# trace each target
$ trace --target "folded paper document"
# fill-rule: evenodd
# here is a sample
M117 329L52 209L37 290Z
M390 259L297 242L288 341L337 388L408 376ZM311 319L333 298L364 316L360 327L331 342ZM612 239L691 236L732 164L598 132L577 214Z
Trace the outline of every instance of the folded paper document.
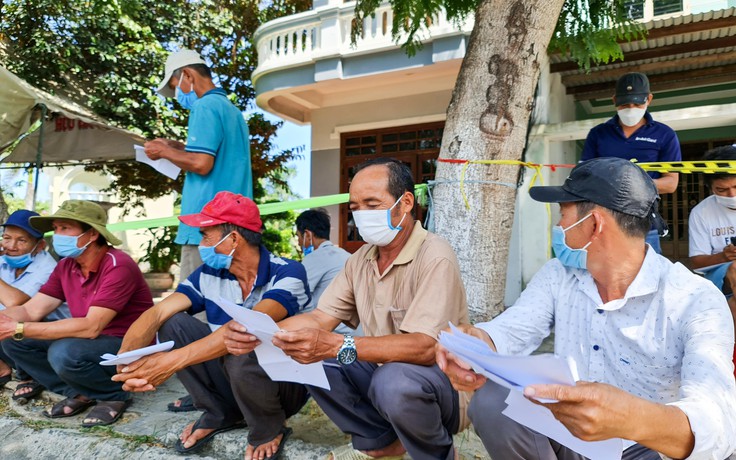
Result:
M247 328L249 333L254 335L262 342L255 349L259 364L273 381L288 381L312 385L329 390L330 386L325 373L322 362L307 364L298 363L273 344L271 339L275 333L280 330L271 317L265 314L239 306L221 297L217 303L230 317Z
M144 147L139 145L134 145L134 148L136 156L136 161L147 164L160 173L174 180L177 178L181 170L180 168L170 161L162 158L157 160L152 160L145 154Z
M438 340L442 346L472 367L474 371L511 390L506 400L508 406L502 413L519 423L544 435L593 460L620 460L623 449L623 441L617 438L603 441L589 442L581 440L570 433L564 425L558 421L546 407L535 404L522 395L524 387L535 384L551 384L574 385L578 378L574 362L551 354L527 356L515 356L501 355L495 352L483 341L460 331L450 323L452 333L442 332Z
M102 355L101 357L103 361L100 362L101 365L124 365L129 364L145 356L160 352L168 351L174 347L174 341L168 341L163 343L158 343L141 349L133 350L117 355L107 353Z

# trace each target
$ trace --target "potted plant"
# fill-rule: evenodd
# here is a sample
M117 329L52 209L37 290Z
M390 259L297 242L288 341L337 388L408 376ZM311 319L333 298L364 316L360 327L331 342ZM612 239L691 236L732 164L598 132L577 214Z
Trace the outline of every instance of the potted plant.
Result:
M152 291L166 291L173 286L174 275L170 273L171 266L179 262L181 254L181 246L175 243L176 228L175 226L147 229L146 231L151 237L146 246L146 254L140 258L139 262L148 264L148 271L143 275Z

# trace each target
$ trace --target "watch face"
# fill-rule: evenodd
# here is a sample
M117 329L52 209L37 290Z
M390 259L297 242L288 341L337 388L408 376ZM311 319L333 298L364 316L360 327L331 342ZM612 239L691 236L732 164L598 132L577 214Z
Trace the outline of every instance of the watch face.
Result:
M357 358L357 354L355 348L343 348L338 352L337 360L342 364L350 364L354 362Z
M15 333L12 337L14 340L19 341L23 339L24 337L25 336L21 333Z

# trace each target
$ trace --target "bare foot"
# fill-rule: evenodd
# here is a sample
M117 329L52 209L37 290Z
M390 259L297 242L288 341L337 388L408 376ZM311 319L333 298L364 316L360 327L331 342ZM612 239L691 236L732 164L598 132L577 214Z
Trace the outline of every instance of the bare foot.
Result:
M255 447L250 444L247 445L244 458L246 460L261 460L270 457L276 453L283 437L283 433L279 433L275 438L270 441Z
M3 377L11 374L12 370L10 366L6 363L4 361L0 360L0 377Z
M215 430L213 429L200 428L192 432L193 425L194 427L194 421L188 425L184 429L180 436L180 440L182 441L183 447L188 449L193 446L201 439L210 433Z
M406 451L401 443L402 442L398 439L391 444L381 449L375 450L366 451L362 451L363 453L372 457L377 458L403 455Z
M34 388L30 387L19 387L23 384L28 384L33 382L33 380L24 380L18 382L18 386L13 395L17 397L19 397L32 392Z

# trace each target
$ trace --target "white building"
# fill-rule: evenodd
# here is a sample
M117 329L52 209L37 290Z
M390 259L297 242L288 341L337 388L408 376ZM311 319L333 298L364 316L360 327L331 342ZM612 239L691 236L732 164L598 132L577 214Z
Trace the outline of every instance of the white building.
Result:
M391 40L392 11L386 3L377 9L375 17L366 19L364 35L353 48L350 42L350 29L355 3L338 0L314 0L313 10L265 23L252 38L259 51L259 64L253 75L259 107L294 123L311 125L312 147L311 196L346 192L353 166L379 154L398 158L412 166L417 183L433 179L447 108L472 28L472 19L459 29L440 17L431 24L422 49L411 59ZM549 56L542 72L526 160L538 163L576 163L589 128L613 116L612 98L616 77L634 70L648 74L655 97L651 110L655 118L675 128L681 141L684 159L698 159L707 148L736 141L736 0L633 0L631 13L642 20L649 32L646 40L622 44L625 61L595 67L587 74L560 55ZM524 187L519 194L507 282L507 302L511 301L546 259L548 218L543 206L530 201ZM670 224L671 236L662 243L664 254L676 260L687 256L687 217L690 209L706 195L699 176L681 175L678 192L663 198L663 214ZM349 228L347 207L333 207L333 240L350 250L361 244ZM546 183L561 182L570 170L545 171Z

